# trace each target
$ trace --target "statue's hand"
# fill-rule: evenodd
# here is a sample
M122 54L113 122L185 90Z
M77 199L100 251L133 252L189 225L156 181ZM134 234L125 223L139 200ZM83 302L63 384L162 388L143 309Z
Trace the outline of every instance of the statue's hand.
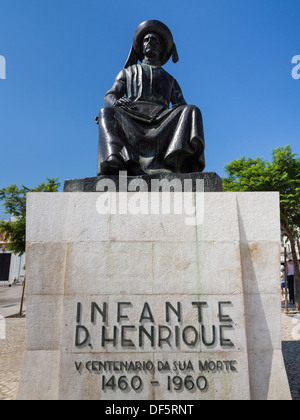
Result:
M135 109L136 107L133 101L132 101L128 98L122 97L124 98L121 98L115 102L114 106L117 106L129 109Z

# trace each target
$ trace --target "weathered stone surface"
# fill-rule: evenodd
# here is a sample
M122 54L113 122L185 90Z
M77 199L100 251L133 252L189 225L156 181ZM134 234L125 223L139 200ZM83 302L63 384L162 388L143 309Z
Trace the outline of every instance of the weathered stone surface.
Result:
M280 226L279 197L277 193L191 193L196 209L188 214L179 212L180 206L171 207L171 214L146 214L144 206L134 209L133 203L145 200L147 193L112 194L104 212L105 193L32 193L28 195L27 258L27 356L18 395L19 399L115 399L141 400L145 399L185 400L211 399L289 399L290 395L281 352L280 273ZM120 363L132 363L153 368L127 369ZM127 215L119 213L127 204ZM162 192L157 199L162 200Z

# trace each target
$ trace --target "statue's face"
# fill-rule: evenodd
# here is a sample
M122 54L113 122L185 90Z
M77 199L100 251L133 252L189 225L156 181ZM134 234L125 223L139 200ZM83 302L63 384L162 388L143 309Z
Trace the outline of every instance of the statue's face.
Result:
M161 56L162 52L162 46L159 38L156 34L152 33L148 33L144 38L143 41L143 52L146 57L158 58Z

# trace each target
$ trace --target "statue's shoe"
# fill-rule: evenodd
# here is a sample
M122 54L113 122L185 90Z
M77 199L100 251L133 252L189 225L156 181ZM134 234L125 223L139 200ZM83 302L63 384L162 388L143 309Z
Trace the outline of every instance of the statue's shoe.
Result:
M121 158L115 155L111 155L106 161L101 164L101 175L118 175L120 171L122 171L126 170L125 165Z

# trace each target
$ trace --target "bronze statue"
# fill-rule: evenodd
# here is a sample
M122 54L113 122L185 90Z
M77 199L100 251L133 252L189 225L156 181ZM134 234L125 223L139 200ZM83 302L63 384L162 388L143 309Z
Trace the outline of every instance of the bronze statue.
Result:
M203 124L200 110L196 106L187 105L177 81L161 67L172 57L175 64L178 60L178 56L171 32L167 26L157 20L151 20L142 23L137 29L135 33L131 50L124 68L117 77L112 88L106 94L104 99L105 108L101 109L98 120L99 130L98 175L114 175L124 170L130 175L154 174L162 172L183 173L201 172L205 169Z

